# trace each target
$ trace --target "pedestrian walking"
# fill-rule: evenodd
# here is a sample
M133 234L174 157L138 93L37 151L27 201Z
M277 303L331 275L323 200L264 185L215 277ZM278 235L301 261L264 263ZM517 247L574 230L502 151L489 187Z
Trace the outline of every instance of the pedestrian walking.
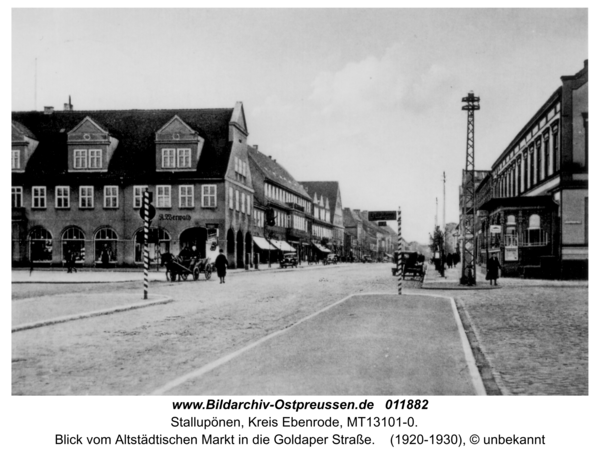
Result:
M220 279L220 284L221 284L225 283L225 279L227 267L228 265L228 261L226 257L223 252L223 248L219 250L219 254L217 257L215 261L215 266L217 270L217 274Z
M497 286L497 281L499 273L501 266L496 254L497 253L493 253L491 258L487 259L486 270L487 268L486 276L486 280L490 281L491 286L493 280L495 286Z

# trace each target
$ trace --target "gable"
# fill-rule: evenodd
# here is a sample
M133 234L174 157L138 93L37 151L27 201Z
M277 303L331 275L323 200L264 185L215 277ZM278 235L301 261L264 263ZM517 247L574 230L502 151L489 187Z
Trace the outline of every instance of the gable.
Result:
M90 117L86 116L77 126L67 133L69 143L76 142L108 143L110 140L108 131L102 127Z
M200 135L195 131L177 115L176 115L160 129L156 133L156 141L170 141L174 140L191 141L197 141Z

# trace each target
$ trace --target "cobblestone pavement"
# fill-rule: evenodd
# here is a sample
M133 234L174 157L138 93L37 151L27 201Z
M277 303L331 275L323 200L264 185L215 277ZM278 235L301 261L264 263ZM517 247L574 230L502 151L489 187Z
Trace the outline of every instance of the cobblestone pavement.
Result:
M151 284L150 293L172 296L176 302L162 306L31 330L13 334L13 394L146 394L175 376L190 371L272 332L290 325L307 315L352 293L378 292L397 293L397 278L391 276L390 265L360 265L322 266L301 270L269 271L229 274L226 285L219 285L217 280L180 283L155 282ZM479 343L501 382L505 393L519 395L588 395L588 290L585 283L537 281L501 278L499 288L492 290L421 290L419 281L407 280L402 285L406 293L422 293L456 297L462 301L476 332ZM104 284L12 284L13 300L70 293L141 292L141 282Z
M173 378L185 374L270 333L289 326L304 317L353 293L380 292L393 293L395 289L390 270L385 265L359 264L333 267L323 266L302 270L266 271L259 273L240 273L227 275L226 285L220 285L218 280L173 283L161 282L152 283L150 293L171 296L175 301L168 304L13 333L12 340L13 394L59 395L90 394L147 394ZM40 292L57 294L55 288L61 293L117 293L140 288L140 283L111 283L107 284L13 284L13 296L25 298Z
M461 300L474 328L481 348L499 379L501 388L506 394L521 395L588 395L588 293L587 282L566 282L501 278L498 282L501 287L491 290L419 290L415 292L451 296Z

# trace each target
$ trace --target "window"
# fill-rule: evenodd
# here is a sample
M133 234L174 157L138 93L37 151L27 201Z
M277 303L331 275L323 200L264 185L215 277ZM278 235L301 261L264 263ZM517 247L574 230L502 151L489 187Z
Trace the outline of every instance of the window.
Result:
M549 140L549 136L547 133L544 137L543 145L544 167L544 171L545 177L546 177L550 176L551 172L550 163L550 155Z
M104 186L104 208L118 208L118 186Z
M171 185L160 185L155 188L157 188L157 207L164 208L171 208Z
M531 246L541 246L547 244L547 235L541 230L541 226L540 215L534 214L529 217L529 225L525 233L524 245Z
M529 175L528 170L529 172L528 163L528 154L526 151L523 156L524 161L523 174L524 186L524 190L527 190L529 187L528 177Z
M161 254L168 253L170 252L171 235L168 232L161 228L149 228L148 244L149 258L150 262L155 264L161 260ZM135 234L135 262L139 263L143 263L144 234L144 230L142 229Z
M177 152L177 167L180 168L191 168L191 149L178 149Z
M239 192L237 189L235 192L235 207L236 211L238 211L240 210L239 197Z
M55 189L55 208L70 208L70 188L67 186L57 186Z
M522 160L518 159L516 169L516 193L517 197L522 191L521 172L521 161Z
M250 214L251 212L251 208L252 208L250 195L247 195L247 213Z
M229 190L229 208L233 210L234 208L234 203L233 188L230 187Z
M134 186L133 189L133 208L141 208L143 204L143 195L144 191L148 189L148 186L144 185L142 186Z
M108 265L110 263L115 263L117 259L118 238L116 232L110 228L102 228L96 234L94 240L94 254L95 261L104 265Z
M74 168L77 169L83 169L87 168L87 150L76 150L78 149L74 150Z
M193 185L179 185L179 208L190 208L194 206L194 189Z
M79 208L94 208L93 191L93 186L81 186L79 192Z
M176 156L175 155L175 149L162 149L162 168L175 168L176 165L175 160Z
M241 212L244 213L246 212L245 207L245 200L246 202L245 194L243 193L241 193Z
M63 261L68 261L73 255L75 261L80 262L85 261L85 235L81 229L77 227L70 227L63 233L62 240L62 253Z
M32 187L32 208L46 208L46 187L41 187L35 186L37 187Z
M20 151L18 150L12 150L12 169L20 169Z
M102 150L90 150L89 153L89 168L92 169L97 169L102 168Z
M535 176L534 172L535 170L534 165L535 167L534 158L534 152L533 147L532 145L529 149L529 162L530 166L529 173L529 186L532 187L535 185Z
M23 188L21 187L12 187L12 207L15 208L19 208L23 206Z
M542 157L541 148L541 141L538 140L536 144L535 152L536 156L536 166L535 183L537 183L541 181L543 177L542 173L543 170L541 161Z
M36 227L31 230L29 237L29 242L30 260L35 262L44 261L52 261L53 244L52 237L49 231L42 227Z
M558 124L555 124L552 129L552 134L553 154L554 172L560 171L561 161L559 144L558 129Z
M208 207L217 208L217 185L202 185L202 207Z

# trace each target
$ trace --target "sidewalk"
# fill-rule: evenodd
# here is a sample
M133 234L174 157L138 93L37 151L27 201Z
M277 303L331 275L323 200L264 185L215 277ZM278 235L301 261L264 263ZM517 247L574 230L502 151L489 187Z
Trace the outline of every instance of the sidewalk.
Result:
M499 286L490 286L484 275L478 269L476 277L476 285L470 286L460 285L460 278L462 273L461 264L459 263L453 268L445 269L445 277L442 277L438 271L436 271L434 265L428 265L425 277L422 285L422 289L449 290L472 290L495 289L501 288Z
M13 269L11 283L50 283L54 284L67 283L96 283L129 282L142 281L144 277L143 269L86 269L80 270L76 273L67 273L65 269L58 268L54 269L36 269L30 273L28 269ZM315 268L337 268L352 264L350 263L340 263L336 265L325 265L318 263L309 264L304 263L297 268L280 268L279 263L274 263L270 269L267 264L260 264L259 269L229 269L226 274L232 274L252 272L290 272L294 270L310 269ZM155 267L150 270L148 275L149 281L156 282L162 282L166 281L165 270L163 266L158 273ZM205 280L202 274L199 279L200 281ZM188 281L193 279L188 278Z
M440 275L432 265L428 265L422 288L436 290L479 290L509 288L522 287L561 287L574 288L588 287L588 281L575 281L532 279L525 279L513 277L500 277L498 280L498 286L490 286L488 281L485 280L485 275L479 266L476 266L477 274L477 282L475 286L466 286L458 284L462 273L460 262L456 267L445 270L445 278Z
M153 294L150 298L144 301L142 291L134 293L71 294L44 296L16 300L12 300L12 332L35 328L80 319L104 315L171 302L173 299L167 296Z
M173 381L154 392L154 394L235 395L466 395L485 394L467 343L468 354L461 336L462 332L451 299L412 295L354 295L302 320L289 328L270 335L248 346Z

